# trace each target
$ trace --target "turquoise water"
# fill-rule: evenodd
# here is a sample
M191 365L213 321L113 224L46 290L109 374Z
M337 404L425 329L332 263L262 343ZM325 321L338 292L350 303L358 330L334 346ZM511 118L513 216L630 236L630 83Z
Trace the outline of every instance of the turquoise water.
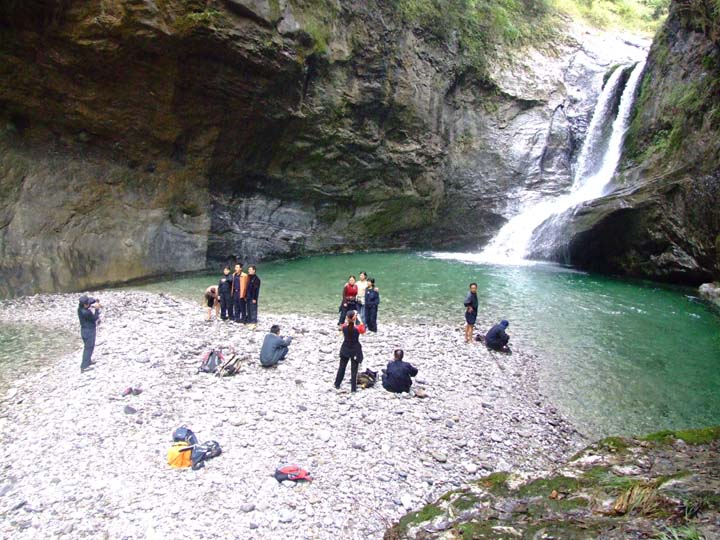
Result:
M376 279L381 296L379 327L386 320L414 323L448 322L463 325L462 301L471 280L479 283L479 329L506 317L510 322L511 346L538 353L543 391L582 432L592 436L611 434L635 434L664 429L720 424L720 318L705 305L696 301L689 290L586 274L550 265L513 267L465 263L409 253L366 253L311 258L262 264L257 273L263 279L260 297L260 323L272 324L262 317L264 311L305 313L328 317L329 327L334 324L342 286L350 273L357 275L363 270ZM217 283L218 273L134 287L159 292L166 292L200 301L206 286Z
M48 331L29 324L0 324L0 395L3 395L17 374L26 370L36 371L51 366L56 358L70 351L81 343L78 332L77 340L63 331ZM79 368L80 357L78 357L78 366Z

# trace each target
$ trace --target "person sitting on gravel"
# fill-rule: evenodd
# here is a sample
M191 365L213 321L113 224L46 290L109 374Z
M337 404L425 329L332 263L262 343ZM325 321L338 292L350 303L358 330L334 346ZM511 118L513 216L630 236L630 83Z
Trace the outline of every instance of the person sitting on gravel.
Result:
M291 336L284 337L279 336L280 328L278 325L272 325L270 332L265 336L260 353L260 362L263 367L270 367L275 365L286 358L292 340Z
M342 325L343 341L340 350L340 362L334 385L336 389L339 389L344 377L348 361L351 361L351 392L356 392L357 386L357 378L359 365L363 359L363 354L362 347L359 340L359 335L364 334L366 330L365 326L357 316L356 311L351 310L346 313L346 322Z
M409 363L403 361L404 352L401 348L394 351L394 359L389 362L382 375L382 385L388 391L396 393L409 392L412 384L412 377L417 376L418 370Z
M505 331L509 325L508 320L502 320L501 322L493 326L487 333L485 337L485 343L488 348L497 351L507 353L511 352L508 346L509 337Z

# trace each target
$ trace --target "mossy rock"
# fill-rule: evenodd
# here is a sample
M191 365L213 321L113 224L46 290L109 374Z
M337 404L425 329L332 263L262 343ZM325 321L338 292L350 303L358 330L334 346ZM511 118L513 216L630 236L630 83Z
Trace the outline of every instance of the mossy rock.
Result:
M645 441L656 442L664 444L673 444L677 439L691 445L702 445L711 443L720 439L720 426L703 428L673 431L666 430L647 435L641 438Z

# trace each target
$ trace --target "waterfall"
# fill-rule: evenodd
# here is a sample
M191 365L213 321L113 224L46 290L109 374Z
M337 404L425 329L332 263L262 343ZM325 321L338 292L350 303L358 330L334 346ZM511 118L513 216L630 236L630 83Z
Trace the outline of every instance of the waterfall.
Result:
M507 222L475 260L483 262L514 264L522 264L530 246L533 233L537 228L549 219L580 203L597 198L603 195L613 176L621 155L622 145L636 91L645 63L639 61L632 70L623 90L617 114L612 124L609 139L607 135L608 118L615 105L614 98L622 82L625 69L620 67L616 68L599 96L577 164L573 183L570 192L554 199L544 200L529 206ZM556 224L556 229L562 229Z

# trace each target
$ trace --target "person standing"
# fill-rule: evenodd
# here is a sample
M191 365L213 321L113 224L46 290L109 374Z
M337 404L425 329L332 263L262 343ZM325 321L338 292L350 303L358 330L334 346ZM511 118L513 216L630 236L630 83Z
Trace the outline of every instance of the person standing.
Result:
M280 328L278 325L272 325L269 333L265 336L260 353L260 362L262 366L267 367L273 366L286 358L292 340L292 336L283 337L279 336Z
M382 376L382 386L389 391L395 393L409 392L412 384L412 377L417 376L418 370L409 363L403 361L404 352L401 348L394 351L394 359L388 363L386 368Z
M380 298L378 290L375 286L375 278L370 278L364 295L365 317L360 319L365 320L367 325L367 329L373 333L377 333L377 316L378 306L380 302Z
M242 281L243 283L243 276L248 276L242 270L243 266L242 263L237 263L234 268L234 272L232 275L231 290L231 294L233 302L233 309L234 321L237 323L241 322L244 312L244 297L242 296L243 290Z
M243 323L247 323L248 314L247 307L247 287L249 279L249 275L245 272L241 272L240 281L240 299L241 315L241 319Z
M257 323L258 305L259 293L261 282L260 278L256 273L256 266L250 265L248 268L248 281L246 293L247 317L247 322L254 328Z
M343 288L342 297L342 301L340 307L340 318L339 316L338 326L342 325L346 318L347 313L350 311L356 311L357 307L357 301L358 289L354 275L350 275L347 282Z
M363 359L362 347L359 340L359 335L365 333L366 329L362 321L357 319L355 310L349 310L346 315L346 323L342 325L343 338L343 342L340 349L340 361L334 385L338 390L344 378L348 361L351 361L351 392L356 393L358 368Z
M86 295L82 295L79 299L78 314L81 330L81 336L83 340L84 347L81 365L81 373L91 369L91 365L95 363L91 360L94 349L96 337L96 326L99 319L101 304L95 299Z
M364 271L359 273L359 279L356 284L358 290L357 297L357 307L358 313L360 320L367 321L365 310L365 292L368 286L367 274Z
M227 265L223 271L223 276L220 278L218 286L218 292L220 303L222 320L233 319L233 311L231 291L232 282L232 278L230 275L230 269Z
M470 283L469 290L464 302L465 310L465 319L466 323L465 330L465 339L466 343L471 343L473 339L473 329L476 322L478 306L477 287L477 283Z
M213 310L214 310L217 318L219 311L218 290L216 286L209 286L205 291L204 296L205 302L208 308L206 320L210 321L211 319Z

